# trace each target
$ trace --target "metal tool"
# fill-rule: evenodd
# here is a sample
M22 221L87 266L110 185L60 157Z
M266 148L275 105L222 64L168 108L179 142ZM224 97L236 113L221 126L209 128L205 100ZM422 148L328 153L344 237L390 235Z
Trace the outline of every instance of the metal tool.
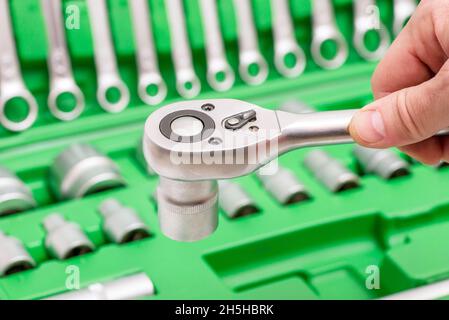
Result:
M360 56L369 61L376 61L383 57L386 51L388 50L390 42L390 37L387 29L380 19L380 11L376 4L375 0L358 0L353 2L354 4L354 29L353 42L356 50ZM377 33L379 42L376 49L372 50L367 47L367 36L371 33Z
M20 66L17 54L10 15L9 0L0 0L0 124L8 130L15 132L24 131L34 124L38 115L38 106L36 101L31 92L27 89L21 74ZM14 119L13 115L18 107L22 107L19 103L19 101L26 105L26 115L18 119Z
M46 217L43 221L43 226L47 233L45 244L51 256L61 260L69 259L69 258L86 254L92 252L95 248L93 244L85 234L79 225L76 223L65 220L63 216L57 213L55 213Z
M348 46L336 23L335 17L331 1L329 0L312 0L313 13L313 30L311 50L312 56L315 62L324 69L336 69L343 65L347 59L348 55ZM323 53L326 44L331 44L335 45L335 54L331 57L326 57Z
M306 58L304 52L296 40L295 36L294 27L290 13L288 0L271 0L271 7L273 23L273 32L275 57L274 59L275 65L279 73L286 77L291 78L299 76L304 70L306 66Z
M116 164L108 157L99 152L88 144L73 144L57 156L50 169L50 177L53 188L59 199L72 199L84 197L84 196L104 190L125 185L125 182Z
M130 94L127 87L121 78L118 70L117 61L115 56L107 9L106 0L87 0L91 28L93 40L94 54L97 76L97 99L101 107L107 112L116 113L123 111L128 106L130 99Z
M310 197L305 187L299 180L293 172L285 168L279 166L274 174L263 174L260 170L256 172L257 177L263 185L266 190L281 204L286 205L295 203L303 201L309 199Z
M137 160L142 167L143 167L148 175L149 176L154 176L157 174L156 173L147 162L144 155L143 150L143 136L138 142L136 147L136 151L135 155Z
M102 202L99 207L99 211L104 220L103 228L109 240L120 244L135 241L149 237L150 235L148 228L133 208L123 206L120 202L110 197Z
M227 60L222 36L220 28L219 19L217 9L216 0L200 0L201 11L202 15L204 33L206 50L207 66L207 79L210 86L217 91L226 91L230 89L234 83L235 79L235 75Z
M446 298L449 294L449 280L442 280L430 284L426 284L421 286L383 297L381 300L434 300Z
M9 236L7 236L4 232L0 231L0 276L5 276L20 272L31 269L36 266L35 262L26 249L21 241L16 238Z
M259 212L259 208L254 201L242 187L237 183L233 182L229 180L222 180L218 182L219 188L219 206L228 217L232 219L253 214Z
M417 4L416 0L394 0L394 14L393 31L395 35L398 35L416 10Z
M318 112L315 108L308 104L298 100L289 100L282 104L279 109L281 111L289 112L299 114L309 113Z
M80 116L85 106L85 99L82 92L76 83L72 72L72 68L66 42L64 23L63 19L62 0L41 0L45 20L48 39L48 63L50 82L50 92L48 98L48 105L51 113L57 118L64 121L70 121ZM60 99L65 96L72 98L74 102L74 106L70 106L70 110L65 110Z
M187 31L187 27L184 14L183 4L183 0L165 0L170 31L171 47L172 58L175 69L176 79L176 87L179 94L186 99L192 98L198 95L201 89L201 84L196 74L193 66L192 57Z
M340 192L346 190L355 188L359 186L359 180L358 176L348 169L344 165L324 151L320 150L315 150L308 153L304 159L304 166L321 182L332 192Z
M244 82L250 85L257 85L263 83L266 79L268 75L268 65L261 53L259 47L257 31L254 23L251 5L251 0L233 0L237 21L239 53L239 73Z
M227 179L241 176L251 173L285 152L302 147L353 142L347 128L357 109L299 114L265 109L253 104L232 99L184 101L167 105L154 111L146 121L143 143L143 150L147 161L160 177L157 194L158 211L162 232L172 238L182 241L192 241L201 239L213 232L217 225L217 180ZM449 130L445 130L438 134L447 134Z
M398 155L389 149L375 149L358 146L354 146L353 152L363 169L367 173L374 173L385 179L389 179L401 176L407 175L410 173L409 168L409 163L403 159Z
M36 202L30 189L14 174L8 170L4 168L0 167L0 216L5 215L11 214L31 209L36 207Z
M144 272L134 274L103 282L94 283L85 288L60 294L48 298L45 300L128 300L137 299L153 295L155 294L155 290L153 282L151 280Z
M129 4L133 23L136 48L136 56L138 71L138 93L141 100L149 105L156 105L162 102L165 98L167 94L167 87L160 73L155 46L151 21L150 9L147 0L129 0Z

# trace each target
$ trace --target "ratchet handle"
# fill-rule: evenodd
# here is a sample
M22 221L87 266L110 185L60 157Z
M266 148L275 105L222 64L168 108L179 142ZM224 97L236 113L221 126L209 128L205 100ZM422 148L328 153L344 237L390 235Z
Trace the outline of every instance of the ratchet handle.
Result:
M349 132L349 126L352 118L359 109L349 109L345 110L320 112L305 114L296 114L280 111L275 111L280 125L281 133L279 141L279 146L282 152L301 147L341 144L354 142ZM449 135L449 128L440 131L435 135L439 136L444 135Z

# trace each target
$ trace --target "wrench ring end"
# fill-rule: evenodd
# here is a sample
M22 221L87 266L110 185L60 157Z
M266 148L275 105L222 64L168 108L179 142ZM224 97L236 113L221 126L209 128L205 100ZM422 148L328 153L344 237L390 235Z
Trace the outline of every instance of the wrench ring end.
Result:
M150 77L143 77L139 80L138 91L140 99L145 103L149 105L157 105L162 102L165 98L167 94L167 87L165 83L160 76L152 76ZM156 93L152 94L149 92L151 88L156 88Z
M110 113L118 113L124 110L128 106L130 99L130 94L128 88L121 80L117 80L107 84L99 85L97 92L97 98L100 105L104 110ZM107 96L111 89L113 90L117 90L120 96L117 101L113 102L109 101Z
M85 107L85 101L84 96L80 89L76 86L72 86L72 87L56 89L51 90L48 99L48 105L51 113L58 119L64 121L70 121L75 119L79 117L83 111ZM74 98L75 102L75 106L70 111L66 111L62 110L58 104L58 99L64 94L70 94Z
M24 91L9 95L5 97L0 97L0 123L8 130L14 132L19 132L24 131L32 126L35 122L37 118L38 114L38 105L35 99L28 90L24 90ZM28 112L27 116L23 120L19 121L14 121L8 118L5 111L8 103L9 102L16 98L21 99L27 104Z
M304 51L297 45L292 46L276 50L275 55L275 60L274 58L275 65L279 73L288 78L293 78L298 76L302 74L305 69L306 65L306 59ZM294 60L294 65L288 65L287 58L288 60L291 56Z
M342 35L338 34L332 34L324 37L314 38L312 42L311 52L315 62L321 67L329 70L336 69L342 66L346 61L349 53L347 44L345 40ZM322 51L322 45L328 41L335 42L337 48L336 53L334 57L329 59L323 56Z

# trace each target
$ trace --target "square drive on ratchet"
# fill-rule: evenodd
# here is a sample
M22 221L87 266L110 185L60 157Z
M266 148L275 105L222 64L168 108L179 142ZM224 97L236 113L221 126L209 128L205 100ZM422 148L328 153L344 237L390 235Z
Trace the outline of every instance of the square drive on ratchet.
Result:
M167 237L179 241L197 241L213 233L218 226L218 189L217 180L233 178L246 175L256 170L285 152L304 147L349 143L353 141L348 131L348 127L356 109L298 114L282 111L269 110L244 101L229 99L216 99L178 102L163 107L153 112L146 121L143 143L143 151L147 162L160 177L157 193L158 214L161 230ZM449 128L436 134L449 134Z

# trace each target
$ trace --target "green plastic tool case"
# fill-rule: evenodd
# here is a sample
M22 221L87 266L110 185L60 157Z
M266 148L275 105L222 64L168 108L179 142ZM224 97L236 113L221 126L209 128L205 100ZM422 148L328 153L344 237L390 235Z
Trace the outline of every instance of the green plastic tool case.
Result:
M293 171L303 181L311 195L310 200L284 206L276 202L252 175L237 180L257 202L260 213L231 220L221 211L218 230L207 239L193 243L182 243L170 240L161 234L158 226L156 206L152 198L158 179L148 175L134 154L147 116L158 107L145 105L138 99L136 89L136 69L131 19L127 0L108 0L111 27L121 74L131 91L131 105L120 114L108 114L99 107L95 99L96 84L92 42L86 2L82 0L64 1L64 6L74 4L80 7L81 23L79 30L65 30L76 79L87 98L87 108L79 119L65 123L52 118L46 105L49 84L46 61L47 41L40 0L11 0L11 14L23 74L27 85L38 100L40 108L38 121L31 129L19 134L0 129L0 164L13 171L31 188L38 203L37 209L0 218L0 230L21 240L37 263L34 269L0 278L0 299L40 299L66 291L67 267L73 265L80 267L81 287L139 272L147 274L155 284L156 294L148 299L285 299L367 299L379 297L449 277L449 171L412 163L411 175L387 181L373 175L363 175L360 187L335 194L328 191L303 168L302 159L307 149L290 152L280 158L280 163ZM198 0L185 0L184 5L195 68L201 80L202 91L197 99L220 98L237 98L273 109L287 99L297 98L323 110L361 107L371 100L370 77L376 65L362 60L351 46L349 58L343 67L333 71L321 70L310 57L311 32L310 1L290 0L298 41L307 54L307 70L296 79L284 79L274 68L269 0L252 1L262 51L270 65L269 79L262 85L250 87L237 78L234 88L224 93L216 93L207 85L203 34ZM48 169L57 154L76 141L89 143L112 158L121 169L128 186L94 194L78 200L58 201L50 188ZM45 233L41 223L44 217L55 211L80 224L97 249L92 253L62 261L51 258L44 246ZM122 245L110 243L105 238L97 209L100 201L112 197L136 210L152 231L150 238ZM165 6L163 0L150 0L154 32L162 74L168 86L168 97L161 105L181 100L176 91ZM231 0L218 0L220 21L229 61L237 74L238 56L235 15ZM352 45L352 0L333 0L338 23L348 42ZM362 175L349 145L324 148L354 171ZM378 0L382 19L391 31L393 11L392 1ZM380 269L380 289L369 290L365 284L374 267Z

